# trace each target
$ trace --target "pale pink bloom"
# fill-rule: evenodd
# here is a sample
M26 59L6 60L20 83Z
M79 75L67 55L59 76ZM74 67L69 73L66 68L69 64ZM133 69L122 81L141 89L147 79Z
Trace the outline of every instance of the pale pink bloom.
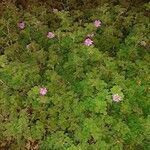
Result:
M90 46L94 43L93 42L90 38L86 38L84 42L84 45L89 46Z
M112 98L114 102L118 102L121 101L121 96L120 96L117 94L113 94Z
M25 22L20 22L19 24L18 22L18 26L20 29L24 29L25 27Z
M47 88L43 87L41 88L40 89L40 94L43 96L47 94Z
M97 28L101 26L101 21L99 20L95 20L94 25L96 26L94 27L98 27Z
M47 37L51 39L55 37L55 34L52 32L48 32L47 35Z

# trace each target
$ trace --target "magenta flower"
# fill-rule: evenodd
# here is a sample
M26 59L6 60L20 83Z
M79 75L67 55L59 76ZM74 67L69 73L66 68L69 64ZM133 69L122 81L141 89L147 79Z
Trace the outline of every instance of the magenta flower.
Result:
M113 94L112 99L114 102L118 102L121 101L121 96L120 96L117 94Z
M89 46L90 46L94 43L93 42L90 38L86 38L84 42L84 45Z
M47 35L48 38L51 39L55 37L55 34L52 32L48 32Z
M20 29L24 29L25 27L25 22L20 22L19 24L18 22L18 26Z
M41 88L40 89L40 94L43 96L47 94L47 88L43 87Z
M95 20L94 25L96 26L94 27L98 27L97 28L101 26L101 21L99 20Z

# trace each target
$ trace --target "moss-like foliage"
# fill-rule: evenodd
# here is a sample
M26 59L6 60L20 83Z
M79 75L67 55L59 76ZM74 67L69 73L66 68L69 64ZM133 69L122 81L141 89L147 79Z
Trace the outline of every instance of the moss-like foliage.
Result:
M2 5L2 12L0 20L0 149L21 150L120 150L150 150L150 54L150 38L149 36L150 22L148 14L150 10L150 3L146 3L140 7L131 9L122 7L118 5L111 5L105 4L96 8L87 10L64 11L51 10L44 6L30 5L33 7L26 10L19 10L14 4L9 3ZM93 24L95 20L99 20L102 24L97 27ZM87 37L93 42L89 45L85 44ZM46 91L41 92L42 88Z

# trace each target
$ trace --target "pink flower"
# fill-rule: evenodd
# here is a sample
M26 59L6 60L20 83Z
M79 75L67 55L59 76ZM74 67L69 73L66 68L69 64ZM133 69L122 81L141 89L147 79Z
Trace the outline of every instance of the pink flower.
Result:
M47 35L47 37L51 39L55 37L54 33L52 32L48 32Z
M93 42L90 38L86 38L84 42L84 45L89 46L93 44Z
M96 26L94 27L98 27L97 28L101 26L101 21L99 20L95 20L94 25Z
M47 94L47 88L43 87L41 88L40 89L40 94L43 96Z
M24 29L25 27L25 22L20 22L19 24L18 22L18 26L20 29Z
M117 95L119 94L114 94L112 97L112 98L114 102L118 102L121 101L121 96Z

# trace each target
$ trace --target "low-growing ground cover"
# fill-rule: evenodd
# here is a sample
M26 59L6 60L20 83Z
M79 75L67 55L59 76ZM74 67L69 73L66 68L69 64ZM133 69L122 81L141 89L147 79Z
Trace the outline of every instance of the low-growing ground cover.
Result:
M0 104L1 111L0 118L1 119L0 132L1 149L20 150L85 150L150 150L150 69L150 51L149 35L150 23L149 17L150 3L146 3L138 8L124 8L118 5L113 5L104 4L103 6L88 10L60 11L56 9L51 10L44 6L34 5L28 9L24 10L20 10L14 5L10 3L6 5L2 5L2 12L0 20Z

